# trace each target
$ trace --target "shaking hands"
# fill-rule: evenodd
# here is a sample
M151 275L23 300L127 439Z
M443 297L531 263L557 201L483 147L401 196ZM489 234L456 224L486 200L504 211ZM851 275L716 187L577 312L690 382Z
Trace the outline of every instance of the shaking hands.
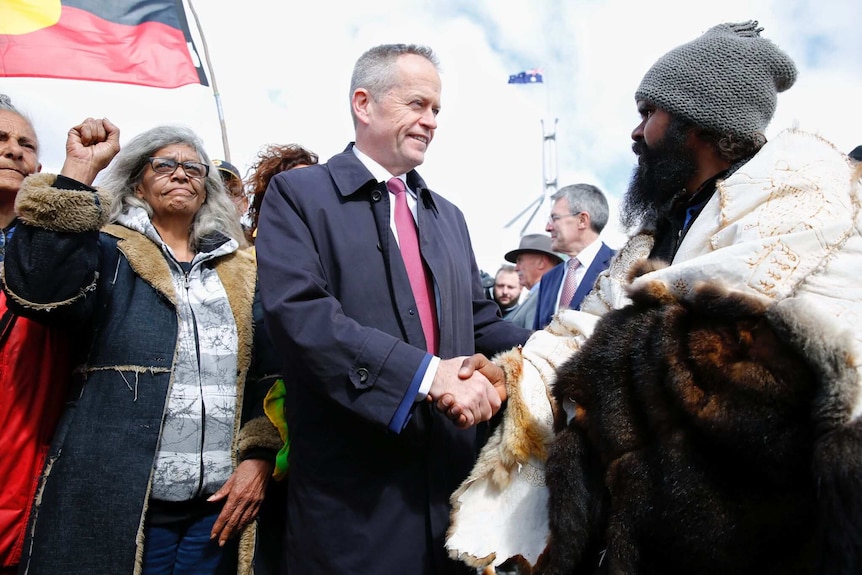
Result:
M480 353L469 357L460 357L441 361L428 394L427 401L435 403L438 410L446 414L459 428L466 429L478 423L491 419L499 410L507 395L503 370Z

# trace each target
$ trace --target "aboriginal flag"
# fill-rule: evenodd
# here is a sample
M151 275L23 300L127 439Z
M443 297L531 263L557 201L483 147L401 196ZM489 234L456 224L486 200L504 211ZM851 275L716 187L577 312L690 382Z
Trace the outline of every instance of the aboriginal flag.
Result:
M173 88L190 84L208 84L189 31L182 0L139 0L133 1L103 0L0 0L0 77L40 77L123 83L165 88Z

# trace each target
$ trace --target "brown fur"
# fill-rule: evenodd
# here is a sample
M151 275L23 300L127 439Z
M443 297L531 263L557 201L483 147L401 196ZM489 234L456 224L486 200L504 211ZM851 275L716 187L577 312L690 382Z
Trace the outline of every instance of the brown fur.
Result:
M494 361L503 368L506 376L508 395L513 399L507 402L507 409L513 418L514 425L504 428L504 440L509 448L503 454L512 453L513 460L506 459L504 463L509 467L521 463L525 463L531 454L535 455L542 459L546 457L546 444L548 439L538 426L534 423L528 409L521 400L520 384L523 361L520 347L496 356Z
M628 275L627 278L629 283L633 282L636 279L651 272L666 268L668 264L662 260L656 259L648 259L644 258L634 262L628 271Z
M106 223L111 206L112 197L107 191L99 190L96 194L98 201L93 201L94 193L89 191L60 190L52 187L56 179L55 174L33 174L25 180L16 198L15 210L20 220L27 224L58 232L74 232L97 231Z
M766 307L764 300L709 285L699 285L690 301L676 299L666 285L656 281L641 285L631 294L634 304L604 316L581 351L559 369L554 392L557 401L573 397L581 410L577 419L560 424L547 461L551 538L537 568L536 573L715 574L776 574L853 573L860 546L837 532L849 531L858 539L861 512L855 496L831 497L848 489L841 472L851 472L850 492L859 491L860 425L847 426L852 372L841 336L827 342L799 334L818 334L817 325L800 325L803 310ZM822 436L822 412L844 413L834 422L847 437L837 442ZM833 552L826 552L822 525L833 524L829 535L842 541ZM828 478L832 508L817 507L825 494L817 487ZM847 511L835 524L837 507Z
M177 305L175 289L171 276L168 262L157 245L142 234L117 224L108 224L102 231L119 239L117 247L125 256L134 272L171 302L175 306Z
M546 456L546 446L551 438L536 423L531 415L528 407L524 405L521 393L520 383L522 375L523 359L521 347L494 356L493 362L500 366L505 373L508 397L505 408L508 412L509 419L503 419L482 450L482 454L475 465L470 478L464 481L450 498L452 509L450 513L451 522L447 532L447 540L458 529L457 519L460 508L460 497L470 485L472 477L482 477L489 476L493 487L502 490L506 488L519 464L525 464L531 455L538 455L543 460ZM496 553L481 557L474 557L466 553L459 555L454 551L450 551L450 556L474 568L483 568L496 559ZM487 567L486 571L493 572L493 567ZM526 565L523 559L519 562Z

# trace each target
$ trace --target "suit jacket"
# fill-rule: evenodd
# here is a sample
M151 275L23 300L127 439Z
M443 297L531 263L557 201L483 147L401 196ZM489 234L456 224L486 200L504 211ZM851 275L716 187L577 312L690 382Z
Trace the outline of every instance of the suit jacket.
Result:
M477 429L460 430L426 403L412 401L428 360L423 333L405 267L390 227L390 195L355 156L351 145L325 164L284 172L273 179L266 194L256 244L266 324L285 364L286 412L291 441L288 501L287 565L290 573L457 573L462 566L447 558L443 541L449 518L449 497L471 470L479 445ZM406 175L409 187L417 192L420 249L434 279L440 330L439 357L448 358L480 352L490 355L523 343L531 333L499 318L497 305L484 294L463 214L456 207L429 189L413 170ZM405 424L392 427L405 407L410 410Z
M553 316L557 311L557 298L566 270L566 262L559 264L544 274L540 283L540 290L538 296L537 309L533 329L542 329L549 324ZM603 242L593 261L579 284L568 308L578 310L582 301L592 288L599 274L608 268L615 251Z

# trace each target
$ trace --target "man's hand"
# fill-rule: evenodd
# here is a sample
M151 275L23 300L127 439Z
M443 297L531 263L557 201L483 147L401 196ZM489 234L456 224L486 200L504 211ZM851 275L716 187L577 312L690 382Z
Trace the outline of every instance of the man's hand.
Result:
M120 150L119 135L119 129L107 119L99 119L87 118L80 124L75 126L69 130L66 143L66 158L62 169L60 173L87 185L91 185L99 172L107 166Z
M480 422L489 420L499 409L506 395L503 371L480 353L468 358L456 358L441 361L428 395L428 400L437 404L437 408L447 414L459 428L468 428Z
M219 546L224 546L228 539L237 534L257 516L264 496L268 480L273 471L273 463L268 461L256 459L243 460L224 485L216 493L209 497L207 501L216 501L227 498L222 510L213 526L210 539L218 538Z
M464 360L458 374L461 379L468 379L476 370L483 374L495 388L499 395L501 402L506 401L507 397L505 374L502 368L495 364L483 354L475 354L465 359Z

